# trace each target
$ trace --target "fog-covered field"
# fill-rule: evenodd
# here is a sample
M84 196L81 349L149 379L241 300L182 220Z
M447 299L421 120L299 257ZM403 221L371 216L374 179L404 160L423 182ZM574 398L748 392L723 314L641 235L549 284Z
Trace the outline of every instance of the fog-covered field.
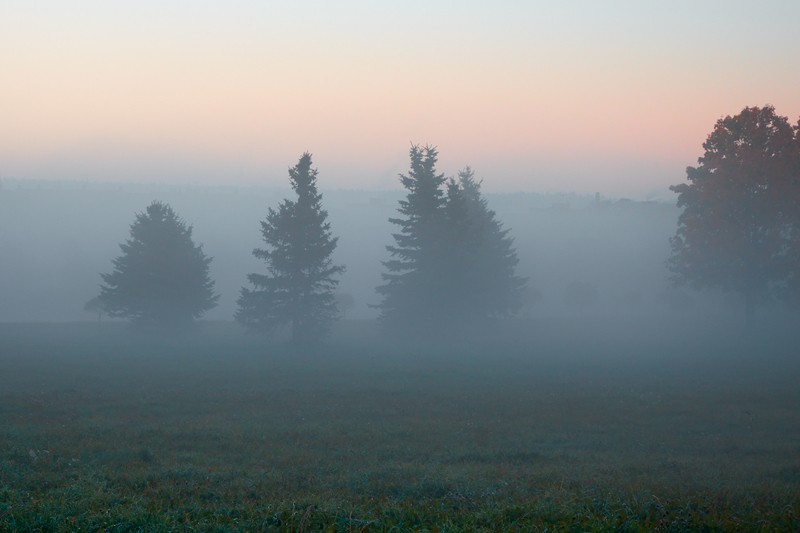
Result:
M728 321L698 323L686 317L665 322L571 317L516 321L482 341L445 346L385 345L369 320L340 322L326 347L304 352L254 336L244 336L233 323L200 323L194 331L168 338L145 337L118 323L0 324L0 530L287 530L389 531L438 526L439 530L623 529L638 530L793 530L800 525L800 400L797 336L792 329L761 325L759 333L742 333Z

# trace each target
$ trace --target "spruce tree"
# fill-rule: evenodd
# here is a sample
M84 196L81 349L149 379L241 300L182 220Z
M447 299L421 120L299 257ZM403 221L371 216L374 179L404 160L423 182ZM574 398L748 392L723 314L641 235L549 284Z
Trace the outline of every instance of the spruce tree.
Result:
M407 175L401 175L401 182L409 192L397 211L405 218L390 218L391 222L400 227L400 232L393 235L396 245L386 247L392 258L384 263L388 271L382 275L385 283L376 289L383 296L380 320L391 330L423 337L452 333L481 324L488 319L513 315L518 311L526 281L514 274L518 261L512 240L480 193L480 185L469 166L459 174L459 178L447 180L435 170L438 155L435 148L412 146L410 153L411 169ZM442 188L446 181L446 195Z
M477 312L474 301L475 291L475 270L473 264L480 247L478 227L466 194L456 179L449 178L447 182L445 203L443 208L444 216L442 222L443 269L446 274L440 279L442 303L447 303L442 313L441 321L448 330L464 324Z
M247 275L252 289L242 288L235 318L250 331L270 333L283 326L289 326L293 343L313 342L321 339L338 316L335 292L338 282L336 277L344 271L344 267L334 265L331 256L336 247L338 239L332 236L326 212L321 205L322 196L317 189L317 170L312 168L312 154L304 153L295 167L289 169L290 184L297 195L297 200L284 200L277 209L269 208L266 219L261 224L262 235L267 248L254 250L253 255L266 263L266 273L254 273Z
M469 166L459 173L459 182L453 181L449 187L448 203L454 241L451 245L460 251L450 255L459 261L453 264L452 272L457 272L463 292L457 309L462 315L476 319L513 316L519 310L526 279L515 275L515 269L519 261L508 231L496 217L496 213L490 209L480 190L481 183L474 180L474 173Z
M400 174L401 183L408 191L406 198L400 201L398 211L402 217L390 218L390 222L399 227L399 232L393 234L395 244L386 247L391 258L383 263L387 271L381 275L385 284L375 289L384 298L379 305L381 322L386 328L402 331L414 328L420 334L433 328L440 322L443 303L441 282L446 273L442 242L445 198L441 187L445 180L444 175L436 172L438 153L435 147L412 145L410 152L410 169L408 174Z
M127 318L137 325L172 327L186 325L215 306L218 296L213 293L214 283L209 277L209 265L212 259L204 255L201 245L195 245L192 240L192 227L185 224L168 204L155 201L147 207L146 212L137 214L130 228L130 238L120 246L123 253L113 261L114 269L110 274L102 274L103 282L98 304L109 316Z

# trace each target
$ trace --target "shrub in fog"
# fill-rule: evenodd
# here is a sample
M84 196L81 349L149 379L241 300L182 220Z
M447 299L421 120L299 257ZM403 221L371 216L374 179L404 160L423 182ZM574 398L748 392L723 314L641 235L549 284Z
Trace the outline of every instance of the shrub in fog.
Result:
M269 208L266 219L261 224L261 231L266 248L253 250L253 255L265 262L266 272L249 274L247 279L253 288L242 288L235 318L251 332L271 333L280 327L289 326L294 343L317 341L322 338L338 315L335 291L338 284L338 277L344 270L343 266L334 265L331 256L339 240L332 235L326 212L321 205L322 197L317 188L317 170L311 168L312 162L311 154L305 153L294 167L289 170L290 183L297 196L296 200L284 200L277 209Z
M89 313L96 314L98 322L102 320L102 316L106 311L104 307L103 302L100 296L96 296L88 300L84 305L83 310Z
M120 246L122 254L113 261L114 268L111 273L102 274L103 282L97 308L101 309L111 316L130 319L134 324L141 325L172 327L186 325L215 306L219 295L214 295L214 283L209 276L209 266L211 259L204 254L201 245L195 245L192 239L192 227L185 224L168 204L154 201L147 207L145 212L137 214L130 228L130 238Z

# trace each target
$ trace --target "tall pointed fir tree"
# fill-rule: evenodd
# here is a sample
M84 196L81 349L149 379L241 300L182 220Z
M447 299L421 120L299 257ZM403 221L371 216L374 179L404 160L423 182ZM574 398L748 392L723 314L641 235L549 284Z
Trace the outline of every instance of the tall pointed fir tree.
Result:
M97 306L113 317L129 318L134 325L172 328L186 325L215 306L219 295L214 295L214 283L209 277L209 265L212 259L204 255L201 245L195 245L192 239L192 227L185 224L168 204L154 201L147 207L146 212L137 214L130 228L130 238L120 246L123 253L113 261L114 269L111 273L102 274L103 283Z
M290 327L292 341L296 344L314 342L323 338L338 315L334 290L338 284L337 276L345 270L343 266L334 265L331 257L339 239L332 236L326 212L321 205L321 195L317 189L317 170L312 168L312 154L304 153L295 167L289 169L290 184L297 195L296 201L284 200L277 210L270 208L265 221L261 223L263 239L268 248L254 250L253 255L266 263L266 274L254 273L247 275L252 288L242 288L235 319L251 331L270 333L283 326Z
M400 174L401 183L408 191L406 198L400 201L398 211L402 217L390 218L390 222L399 227L399 232L393 234L395 245L386 246L391 258L383 263L387 271L381 275L384 283L375 290L384 298L379 305L381 323L386 329L403 332L411 330L423 335L431 333L441 319L444 304L441 281L446 275L442 242L444 196L441 187L445 180L444 175L436 172L438 153L435 147L413 145L410 149L410 169L408 174Z
M474 180L474 173L469 166L460 172L458 181L452 179L448 185L447 216L448 234L447 245L451 250L447 255L450 261L449 272L457 284L453 291L454 295L452 315L470 324L484 319L512 316L519 310L526 279L515 275L518 258L508 231L496 217L496 213L490 209L480 190L480 182Z

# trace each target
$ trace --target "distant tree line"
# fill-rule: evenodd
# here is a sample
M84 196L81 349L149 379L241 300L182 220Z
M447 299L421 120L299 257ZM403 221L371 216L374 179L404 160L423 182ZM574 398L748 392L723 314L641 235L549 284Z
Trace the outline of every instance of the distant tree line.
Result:
M771 297L800 302L800 122L793 126L770 106L745 108L740 114L720 119L707 139L697 167L687 167L687 182L672 187L682 209L668 262L674 283L701 288L717 288L742 294L748 323L752 323L757 306ZM530 297L525 278L516 275L518 260L511 237L482 196L479 182L468 166L451 179L436 170L438 154L436 147L411 145L409 170L399 178L407 193L390 222L396 226L379 288L379 321L388 333L427 338L472 330L495 319L513 316ZM352 302L335 292L345 267L332 262L337 243L316 185L318 172L312 165L312 155L306 152L289 171L289 180L296 197L268 210L260 227L265 247L254 249L253 255L265 263L264 271L247 275L248 287L242 287L235 317L247 330L267 334L286 329L296 344L319 342ZM129 319L134 325L176 328L188 324L215 306L218 298L209 275L210 259L192 239L192 229L166 203L154 202L136 216L111 272L102 276L101 294L86 307L93 312ZM564 297L577 303L596 297L593 287L570 286Z

